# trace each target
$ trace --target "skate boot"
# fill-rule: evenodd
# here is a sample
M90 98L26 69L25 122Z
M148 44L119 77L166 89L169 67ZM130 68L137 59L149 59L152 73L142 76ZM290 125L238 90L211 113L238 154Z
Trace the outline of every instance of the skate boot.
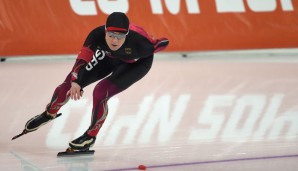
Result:
M87 150L94 145L96 138L97 137L92 137L90 136L86 133L84 133L84 134L76 139L69 143L69 145L72 149L77 150L83 151Z
M12 140L16 139L17 138L30 132L35 131L43 125L44 125L52 120L57 118L58 117L62 115L61 113L58 114L54 117L50 115L48 115L46 111L44 112L43 113L32 118L27 122L23 131L23 132L13 137Z
M54 117L50 115L45 111L44 113L43 111L43 113L32 118L26 123L25 128L28 132L31 132L36 130L47 123L59 116L61 115L61 114Z

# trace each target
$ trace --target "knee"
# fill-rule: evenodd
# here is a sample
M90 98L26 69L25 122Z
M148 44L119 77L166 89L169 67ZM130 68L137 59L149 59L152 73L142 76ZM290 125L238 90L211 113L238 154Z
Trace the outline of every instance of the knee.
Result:
M113 83L112 84L109 80L105 79L101 81L95 86L95 87L93 91L93 99L96 101L100 101L104 99L110 98L111 97L119 92L119 90Z
M96 101L100 101L107 97L107 93L106 89L102 89L104 88L100 85L102 84L97 84L94 89L93 92L93 100Z

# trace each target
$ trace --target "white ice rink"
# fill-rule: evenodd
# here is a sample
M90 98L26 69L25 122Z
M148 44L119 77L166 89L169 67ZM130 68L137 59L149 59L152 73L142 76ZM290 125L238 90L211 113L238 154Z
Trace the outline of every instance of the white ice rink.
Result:
M268 50L266 51L246 51L199 53L189 53L185 59L180 54L170 53L157 54L152 68L146 77L125 91L115 96L109 100L109 114L105 123L100 132L94 147L95 152L94 156L89 156L65 158L57 158L57 153L66 149L70 141L83 133L89 125L92 105L92 91L95 83L85 89L84 97L79 101L69 101L61 110L62 116L36 131L11 141L11 138L22 131L27 120L43 111L50 99L55 88L63 81L73 65L75 56L50 56L22 58L10 58L5 62L0 62L0 106L1 110L0 139L0 171L91 171L114 170L138 170L138 165L142 164L147 166L147 170L212 171L298 171L298 50Z

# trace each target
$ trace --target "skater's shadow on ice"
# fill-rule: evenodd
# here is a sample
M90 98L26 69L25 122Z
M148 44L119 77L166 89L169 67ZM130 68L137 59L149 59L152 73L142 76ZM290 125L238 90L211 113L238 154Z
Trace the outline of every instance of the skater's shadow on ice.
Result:
M21 163L21 169L24 171L42 171L42 169L26 160L22 157L16 153L11 151L10 153L18 159Z
M94 156L75 156L71 157L59 157L57 158L57 162L60 166L62 164L66 166L67 166L69 171L87 171L91 170L88 165L88 163L92 162L94 160Z
M87 165L94 160L94 156L75 156L73 157L58 157L57 160L57 165L61 165L65 166L63 168L67 167L66 171L88 171L92 169ZM21 166L20 170L25 171L41 171L44 169L40 167L25 159L21 155L11 151L10 153L20 161L21 165Z

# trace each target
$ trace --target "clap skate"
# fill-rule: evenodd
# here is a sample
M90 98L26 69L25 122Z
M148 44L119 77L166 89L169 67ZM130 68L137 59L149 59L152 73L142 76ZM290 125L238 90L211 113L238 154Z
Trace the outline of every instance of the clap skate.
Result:
M44 113L43 111L43 113L32 118L28 121L27 122L25 126L25 128L22 133L17 135L12 138L13 141L15 139L30 132L36 131L38 129L42 126L54 119L55 119L63 114L60 113L58 114L54 117L51 116L47 114L46 110Z
M69 145L70 147L65 150L67 151L61 152L60 152L56 155L59 157L69 157L74 156L89 155L93 155L95 152L95 150L90 150L89 148L93 146L95 142L96 138L97 137L91 137L86 133L84 134L78 138L69 143Z
M95 150L91 150L87 149L83 150L77 150L70 147L69 147L65 150L67 151L61 152L60 152L56 155L59 157L69 157L80 156L89 155L93 155L95 152Z

